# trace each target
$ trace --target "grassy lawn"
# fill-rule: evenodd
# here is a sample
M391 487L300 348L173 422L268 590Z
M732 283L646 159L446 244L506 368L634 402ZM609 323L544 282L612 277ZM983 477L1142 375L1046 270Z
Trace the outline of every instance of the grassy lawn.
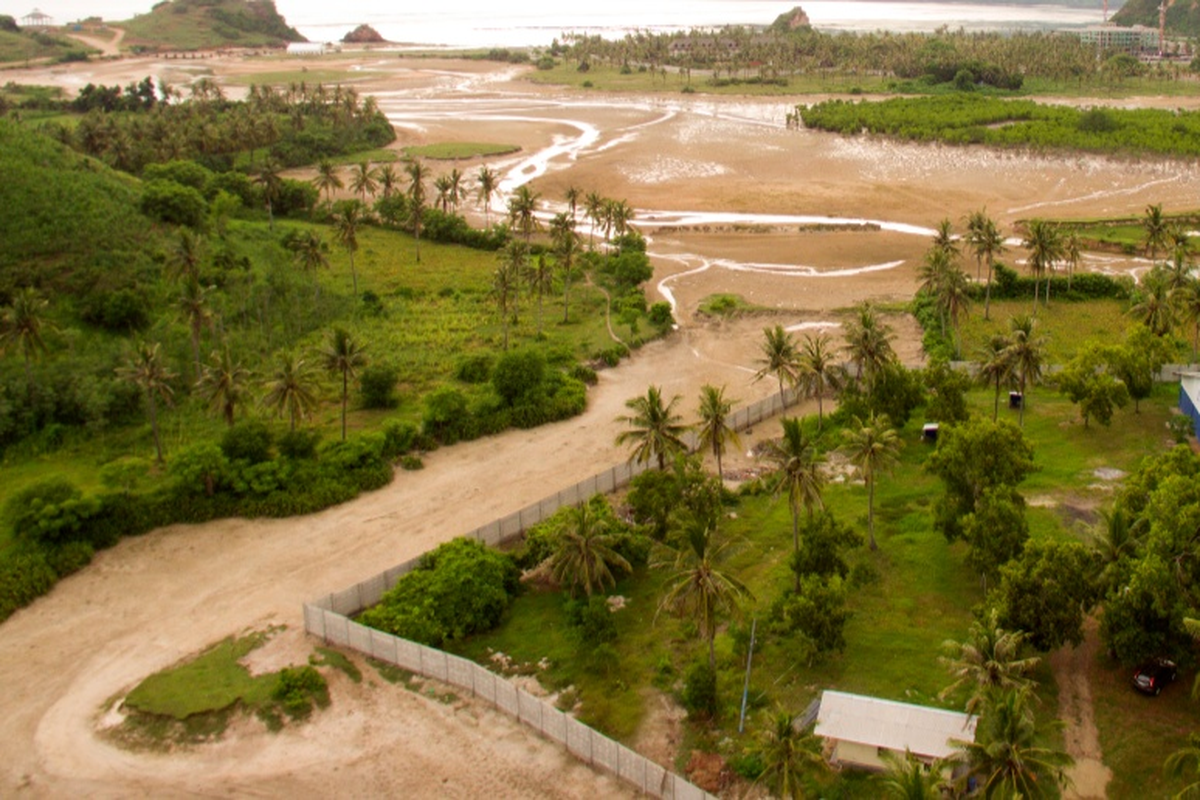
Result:
M1056 302L1052 297L1048 307L1039 299L1036 334L1045 338L1043 364L1062 364L1069 360L1081 344L1092 339L1111 342L1114 331L1123 331L1134 323L1127 313L1129 302L1117 300L1091 300L1084 302ZM1033 310L1033 297L1019 300L991 300L990 321L983 318L983 303L973 303L969 314L961 323L962 354L966 360L974 359L994 334L1008 334L1010 321L1013 317L1029 315Z
M417 158L425 158L433 160L450 160L503 155L507 155L519 152L520 147L511 144L493 143L457 142L453 143L440 143L404 148L405 155Z
M730 624L717 638L721 711L714 728L690 728L689 738L734 754L755 733L762 710L780 707L799 713L822 689L831 688L926 705L955 707L963 698L939 699L938 694L950 681L937 659L945 640L962 640L972 619L971 609L985 599L980 582L966 567L964 544L949 545L932 527L931 508L941 491L940 482L922 469L931 449L919 441L921 418L917 414L901 434L906 443L899 466L878 482L876 503L878 553L861 547L850 553L851 588L845 652L809 664L800 658L794 640L766 631L770 604L790 583L791 520L786 502L766 496L742 496L722 529L739 544L726 564L754 593L741 622ZM495 669L493 653L500 651L513 659L509 672L536 674L545 686L566 693L567 705L577 701L580 719L630 743L654 693L679 691L684 672L704 651L693 623L656 613L665 573L644 568L615 587L627 604L616 616L619 634L610 655L581 647L567 622L561 592L534 589L519 598L501 628L458 645L459 652ZM1142 413L1118 412L1112 427L1084 430L1071 403L1043 388L1032 394L1024 431L1033 443L1039 469L1020 488L1031 504L1029 519L1034 538L1072 538L1084 535L1075 521L1089 516L1112 492L1092 472L1101 466L1127 470L1167 445L1164 426L1175 400L1174 388L1164 385L1144 404ZM1182 738L1182 719L1131 732L1120 719L1124 705L1137 715L1147 705L1129 690L1122 670L1111 693L1099 686L1097 716L1121 786L1138 786ZM824 491L825 504L839 519L866 535L866 495L863 486L835 482ZM756 618L758 637L749 697L751 712L745 735L736 732L749 626ZM1039 670L1042 717L1057 707L1057 689L1047 665ZM879 789L872 780L855 778L842 787L851 796L871 796ZM975 413L990 414L991 394L977 390L968 398Z

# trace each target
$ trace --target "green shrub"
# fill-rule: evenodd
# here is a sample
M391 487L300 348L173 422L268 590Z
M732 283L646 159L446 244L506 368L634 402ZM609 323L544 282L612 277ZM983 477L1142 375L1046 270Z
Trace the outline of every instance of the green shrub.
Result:
M321 707L327 707L329 703L328 685L323 676L312 666L307 665L300 667L287 667L280 671L277 684L272 692L272 699L279 703L286 714L295 719L304 719L311 713L314 702Z
M567 621L578 633L581 644L589 647L614 642L617 637L617 630L613 614L604 596L597 595L590 597L566 600L565 608Z
M93 496L86 496L69 481L63 478L50 478L34 484L15 494L6 505L5 511L14 535L18 538L44 545L54 545L80 538L87 522L101 510L100 500Z
M203 225L208 211L207 202L198 190L174 182L174 181L151 181L145 185L139 209L147 216L158 221L198 228Z
M715 670L706 660L694 664L686 673L682 700L684 707L691 718L710 719L716 714L718 698L717 693L717 675Z
M322 433L316 430L309 430L299 429L286 432L280 436L277 442L277 448L281 457L296 460L313 460L316 456Z
M228 483L230 476L230 467L229 460L222 448L210 442L201 442L184 448L173 455L168 464L168 471L175 478L177 490L183 494L201 494L211 496L220 488Z
M90 542L77 540L64 542L46 549L46 562L60 579L78 571L90 563L95 551Z
M363 369L360 374L360 395L363 407L369 409L391 409L398 405L396 390L399 372L395 367L383 364L372 364Z
M531 349L521 349L503 354L492 371L491 382L494 389L507 406L513 406L526 401L530 401L542 387L546 372L546 360L541 352Z
M451 387L441 387L425 396L425 412L423 418L424 432L446 444L452 444L464 438L463 432L467 429L469 422L468 404L465 395L460 391Z
M476 354L465 357L459 361L455 370L455 376L458 380L471 384L481 384L489 381L491 376L492 360L491 356L487 354Z
M382 455L388 459L393 459L408 452L418 446L419 432L416 426L411 423L391 420L384 424L382 431L384 441Z
M14 612L50 590L58 577L40 549L32 546L21 546L6 553L4 559L0 560L0 621L7 619Z
M271 447L273 443L273 436L264 422L256 419L250 419L236 424L228 428L222 436L220 447L225 456L231 461L243 461L252 465L267 461L271 458Z
M419 567L403 577L384 596L380 604L362 614L363 624L432 646L441 646L444 642L493 628L500 620L519 588L519 572L512 558L472 540L459 537L422 556Z
M595 386L598 382L598 377L594 368L584 364L573 364L569 370L568 375L573 378L588 386Z

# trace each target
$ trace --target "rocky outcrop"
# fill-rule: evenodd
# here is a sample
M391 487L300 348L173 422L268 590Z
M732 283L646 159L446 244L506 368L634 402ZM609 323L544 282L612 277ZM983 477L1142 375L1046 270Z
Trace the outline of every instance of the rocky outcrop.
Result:
M362 44L370 44L385 43L386 41L378 32L368 25L362 24L344 36L342 41L345 43Z
M781 15L774 22L771 27L774 31L787 32L811 28L811 24L807 15L800 6L796 6L792 10Z

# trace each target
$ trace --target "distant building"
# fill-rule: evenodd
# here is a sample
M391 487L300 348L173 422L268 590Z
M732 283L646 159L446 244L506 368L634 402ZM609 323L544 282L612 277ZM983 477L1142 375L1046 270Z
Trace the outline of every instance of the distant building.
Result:
M286 49L287 55L299 57L318 56L322 55L330 49L325 43L294 42L288 44Z
M1179 407L1182 413L1188 416L1192 421L1193 435L1200 437L1200 372L1182 372L1180 376L1180 392Z
M1139 25L1128 27L1106 24L1089 26L1075 31L1083 44L1094 46L1098 49L1107 53L1125 52L1136 57L1146 53L1157 54L1160 50L1160 35L1158 29Z
M824 738L831 747L830 762L862 769L881 770L888 768L884 756L889 753L903 759L907 751L928 766L957 752L953 740L974 741L977 718L962 713L833 691L825 691L822 695L814 733Z
M24 27L49 27L53 26L53 19L48 15L35 8L31 13L21 18L21 25Z

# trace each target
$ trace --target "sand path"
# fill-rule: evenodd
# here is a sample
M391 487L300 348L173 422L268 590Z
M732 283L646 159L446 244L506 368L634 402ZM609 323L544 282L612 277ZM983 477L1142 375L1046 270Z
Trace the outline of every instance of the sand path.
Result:
M701 224L697 230L650 229L659 284L671 291L685 327L666 341L650 345L617 370L604 372L582 417L533 431L520 431L432 453L421 473L401 472L389 487L317 515L278 521L226 520L200 526L176 526L123 542L0 627L0 680L6 688L5 714L0 716L0 794L44 797L284 794L301 797L346 793L415 796L601 796L615 788L497 714L468 705L444 706L398 690L334 684L334 707L310 725L274 737L240 729L227 743L167 757L121 751L94 735L101 706L148 674L246 627L280 623L299 630L303 600L346 586L584 477L625 457L612 443L624 402L653 383L684 397L689 410L702 383L728 384L729 394L747 402L770 393L770 382L750 383L761 327L769 321L789 325L827 321L835 310L862 298L903 299L914 290L912 262L925 250L922 237L909 233L730 232ZM364 90L375 91L401 131L401 144L452 139L515 142L526 148L511 168L540 170L535 188L552 201L570 184L628 200L647 217L660 211L835 216L927 227L985 206L1005 224L1031 213L1138 213L1151 201L1170 209L1194 206L1200 183L1196 167L1082 158L1065 160L848 140L783 129L785 102L712 98L571 96L514 82L509 67L372 57L363 61ZM146 59L10 73L5 78L76 86L90 80L124 83L172 66ZM736 291L779 311L779 317L699 324L692 313L700 299L716 291ZM278 64L216 58L204 62L219 78L240 70L277 70ZM916 330L902 326L905 357L917 358ZM899 265L876 272L861 268L893 262Z
M122 28L111 28L115 33L114 38L108 39L68 31L66 35L83 43L99 51L103 57L120 57L120 46L125 36L126 31Z
M1104 765L1098 730L1095 723L1089 676L1099 647L1098 624L1093 616L1085 624L1085 639L1079 647L1063 647L1051 656L1051 663L1059 690L1059 703L1058 716L1066 725L1064 736L1066 751L1076 760L1068 774L1072 782L1064 797L1085 800L1106 798L1106 788L1112 777L1112 771Z

